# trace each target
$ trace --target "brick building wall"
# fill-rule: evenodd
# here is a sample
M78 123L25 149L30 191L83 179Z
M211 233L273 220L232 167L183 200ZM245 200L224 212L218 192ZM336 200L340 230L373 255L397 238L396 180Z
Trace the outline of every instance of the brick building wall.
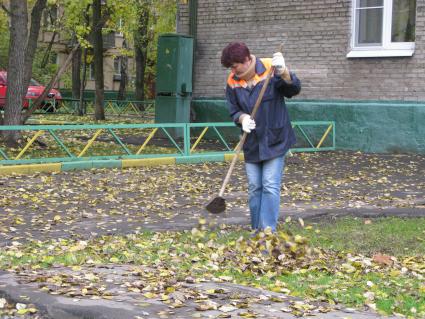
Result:
M280 1L264 0L260 1L252 0L198 0L197 48L195 58L194 97L223 97L227 72L220 64L221 49L228 43L237 40L245 42L257 57L271 57L283 40L285 45L284 54L288 67L295 72L302 81L303 87L300 98L317 99L372 99L418 101L425 101L425 0L417 0L416 23L416 47L414 57L376 58L347 58L346 55L350 50L352 0L290 0ZM188 4L182 1L179 8L178 31L187 34L189 29Z

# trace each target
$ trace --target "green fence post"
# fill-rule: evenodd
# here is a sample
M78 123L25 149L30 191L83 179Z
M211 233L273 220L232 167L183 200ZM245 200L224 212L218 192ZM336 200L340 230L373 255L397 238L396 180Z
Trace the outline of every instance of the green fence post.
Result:
M184 155L186 156L190 156L190 124L188 123L187 122L184 126Z

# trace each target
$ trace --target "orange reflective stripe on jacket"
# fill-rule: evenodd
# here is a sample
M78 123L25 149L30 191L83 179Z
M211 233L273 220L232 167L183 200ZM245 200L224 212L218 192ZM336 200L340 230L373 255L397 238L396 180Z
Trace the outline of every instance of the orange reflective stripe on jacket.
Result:
M256 73L253 80L253 84L254 86L263 81L266 79L267 75L270 71L272 64L272 59L268 58L262 58L264 59L260 59L266 69L266 71L261 74ZM231 72L228 78L227 83L232 89L240 87L246 88L247 86L247 81L242 79L235 78L235 73Z

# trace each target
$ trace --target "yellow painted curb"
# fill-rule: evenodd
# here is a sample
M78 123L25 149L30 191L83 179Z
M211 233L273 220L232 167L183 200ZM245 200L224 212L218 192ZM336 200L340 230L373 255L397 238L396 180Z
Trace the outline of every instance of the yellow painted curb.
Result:
M224 154L224 160L227 162L232 161L234 156L236 155L233 154ZM244 159L244 154L242 153L240 154L239 155L238 160L243 161Z
M123 159L122 162L122 168L134 167L149 166L165 165L170 164L176 164L176 159L173 157L165 157L161 158L143 159Z
M0 166L0 175L8 175L13 173L20 174L28 174L38 172L60 172L61 170L61 163L51 163L47 164L36 164L20 165L4 166Z

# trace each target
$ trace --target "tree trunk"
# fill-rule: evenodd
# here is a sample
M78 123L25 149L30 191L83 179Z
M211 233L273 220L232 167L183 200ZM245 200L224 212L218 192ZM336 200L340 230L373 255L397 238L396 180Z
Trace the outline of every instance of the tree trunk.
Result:
M86 85L87 62L87 49L83 47L83 53L82 51L83 59L82 76L81 81L79 99L79 104L78 115L83 116L86 112L84 101L84 93Z
M86 86L87 68L87 48L83 48L82 51L82 59L83 59L81 83L80 86L78 114L79 116L83 116L86 112L86 107L84 99L84 94ZM90 24L90 18L89 11L91 4L88 4L84 13L85 25L87 28Z
M37 46L39 33L43 11L45 9L47 0L37 0L31 12L31 19L30 24L31 22L28 38L26 41L25 60L25 93L31 78L32 72L32 66Z
M40 65L40 66L42 69L46 68L46 67L49 62L49 58L51 53L52 47L55 42L57 34L56 30L53 34L51 39L46 49L41 62Z
M148 35L149 9L148 0L142 0L139 4L139 17L138 26L134 35L135 43L135 62L136 66L135 95L135 99L142 102L145 98L144 89L145 80L144 82L147 57ZM144 105L143 104L139 105L140 110L144 110Z
M128 58L125 56L121 56L120 58L121 62L120 77L120 84L118 93L117 98L119 100L124 100L125 98L125 94L126 86L128 81L127 76L127 72Z
M23 123L22 110L22 106L28 87L32 72L32 66L36 49L39 32L42 13L46 5L46 0L37 0L35 3L31 13L31 24L28 33L28 9L26 0L10 1L10 44L9 49L8 80L7 97L3 125L15 125ZM20 131L4 131L3 135L8 146L17 146L20 135Z
M25 56L26 44L28 33L27 29L28 23L27 0L15 0L10 2L10 36L8 70L8 85L6 95L6 101L4 115L4 125L18 125L22 123L21 111L27 88L25 84ZM20 131L3 131L3 135L8 146L17 146L20 135Z
M81 47L79 47L73 56L72 61L72 95L73 103L72 101L73 108L75 113L80 114L79 105L79 103L75 101L80 99L81 83L81 57L82 53L81 51ZM76 36L75 39L76 41Z
M102 27L101 4L101 0L93 0L93 22L92 26L93 38L93 44L94 66L95 88L95 120L105 120L104 107L104 85L103 62L103 48Z
M118 93L117 98L119 100L124 100L125 98L125 92L128 79L127 80L127 75L128 57L123 55L121 56L120 57L120 84ZM124 39L123 44L123 48L127 48L126 42Z

